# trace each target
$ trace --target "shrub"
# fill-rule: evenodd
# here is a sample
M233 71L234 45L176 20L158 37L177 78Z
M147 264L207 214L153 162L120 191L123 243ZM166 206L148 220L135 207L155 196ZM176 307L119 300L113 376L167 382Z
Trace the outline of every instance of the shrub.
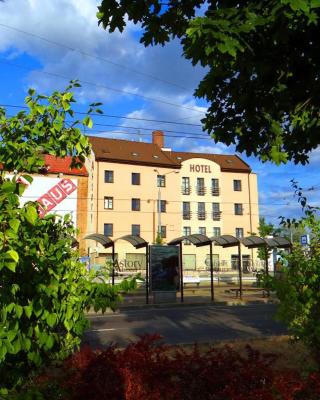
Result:
M210 400L312 400L320 399L320 374L314 373L303 379L300 373L293 371L274 371L273 366L275 356L262 354L248 346L246 356L241 355L229 347L218 349L212 348L202 354L196 346L189 353L180 347L172 347L157 343L160 337L156 335L142 337L138 342L130 344L124 349L120 349L113 345L102 351L95 351L86 346L66 360L58 378L47 374L42 380L46 379L47 383L42 383L40 387L45 399L51 399L45 395L48 391L48 384L52 386L53 382L60 391L64 392L64 399L77 400Z
M85 310L92 305L96 309L114 308L119 298L119 290L132 288L134 282L124 282L122 286L116 288L104 283L93 282L94 276L88 274L79 260L79 255L71 246L72 238L76 233L69 215L62 218L50 215L39 218L39 203L29 202L20 208L20 199L25 189L24 182L32 183L32 177L24 174L35 172L39 173L44 163L42 154L46 153L61 157L72 156L72 166L79 167L90 153L90 147L87 139L78 128L79 123L89 127L93 124L88 114L83 120L71 124L65 119L75 116L71 106L75 101L69 89L79 84L72 82L65 92L55 92L50 96L37 95L34 90L30 90L26 100L29 110L21 112L12 117L7 116L5 110L0 108L0 266L0 395L22 383L24 379L42 365L67 356L80 344L82 334L87 326ZM93 104L89 112L96 111L97 104ZM11 177L7 176L11 170Z

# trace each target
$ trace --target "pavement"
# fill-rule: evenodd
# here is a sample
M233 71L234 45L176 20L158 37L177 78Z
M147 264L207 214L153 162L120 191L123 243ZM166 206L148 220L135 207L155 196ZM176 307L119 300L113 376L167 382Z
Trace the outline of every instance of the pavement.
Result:
M96 348L103 347L113 342L123 346L138 339L139 335L158 333L163 336L165 342L171 344L210 343L228 340L261 338L276 335L286 335L287 331L284 325L274 320L274 315L276 311L276 304L254 303L248 303L244 305L227 306L220 304L185 304L182 308L178 303L174 306L163 306L158 308L150 307L131 308L127 307L121 309L116 312L103 315L93 314L88 316L91 322L91 328L85 333L84 341Z

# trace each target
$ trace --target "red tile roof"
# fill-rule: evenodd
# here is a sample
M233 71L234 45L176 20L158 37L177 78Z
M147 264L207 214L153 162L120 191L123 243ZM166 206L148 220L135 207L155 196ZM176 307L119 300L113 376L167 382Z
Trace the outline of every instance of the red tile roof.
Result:
M157 145L153 143L140 142L117 139L113 139L90 136L89 139L97 161L106 161L111 162L165 167L176 169L181 167L181 162L193 158L204 158L215 162L220 166L222 171L229 172L251 172L250 166L244 162L241 158L236 155L208 154L184 152L164 151Z
M44 157L45 165L48 169L48 174L55 173L62 173L66 175L88 176L88 173L86 168L84 165L79 169L74 168L70 168L72 157L68 156L64 158L60 158L50 155L45 155Z
M139 142L117 139L112 139L90 136L89 140L92 146L97 161L105 161L119 163L124 163L142 165L146 165L173 168L171 169L180 168L180 164L170 157L170 152L163 152L160 147L153 143Z
M180 163L186 160L194 158L200 158L207 159L216 163L221 166L221 171L226 172L251 172L250 166L246 163L239 157L236 155L212 154L201 153L181 152L172 152L171 154L174 159Z

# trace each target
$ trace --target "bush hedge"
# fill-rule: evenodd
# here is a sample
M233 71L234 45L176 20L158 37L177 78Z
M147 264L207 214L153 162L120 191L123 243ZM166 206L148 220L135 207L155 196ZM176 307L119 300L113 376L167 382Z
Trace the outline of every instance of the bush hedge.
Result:
M320 373L312 373L306 376L292 370L276 371L273 367L276 356L269 354L262 354L247 345L245 357L227 346L218 349L212 348L205 352L200 352L196 345L191 352L179 347L172 347L158 343L160 337L156 335L142 336L139 341L121 349L113 345L102 351L96 351L86 346L65 361L59 371L52 371L39 377L36 383L42 394L44 399L93 400L229 400L315 400L320 398Z

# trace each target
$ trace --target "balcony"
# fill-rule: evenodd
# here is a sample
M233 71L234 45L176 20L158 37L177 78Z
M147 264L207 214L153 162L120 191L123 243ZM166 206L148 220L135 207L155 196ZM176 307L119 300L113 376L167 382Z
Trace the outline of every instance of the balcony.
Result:
M183 211L183 219L186 220L190 220L191 218L191 211Z
M212 212L212 219L215 221L220 221L221 219L221 211L215 211L217 212Z
M205 220L206 218L206 213L205 211L201 211L199 212L198 213L198 220Z
M189 186L182 186L181 189L181 193L184 195L190 195L191 191L191 187Z
M197 195L204 196L206 193L206 187L202 186L196 186L196 191Z
M212 187L211 190L211 195L214 196L219 196L220 194L220 188L218 187Z

